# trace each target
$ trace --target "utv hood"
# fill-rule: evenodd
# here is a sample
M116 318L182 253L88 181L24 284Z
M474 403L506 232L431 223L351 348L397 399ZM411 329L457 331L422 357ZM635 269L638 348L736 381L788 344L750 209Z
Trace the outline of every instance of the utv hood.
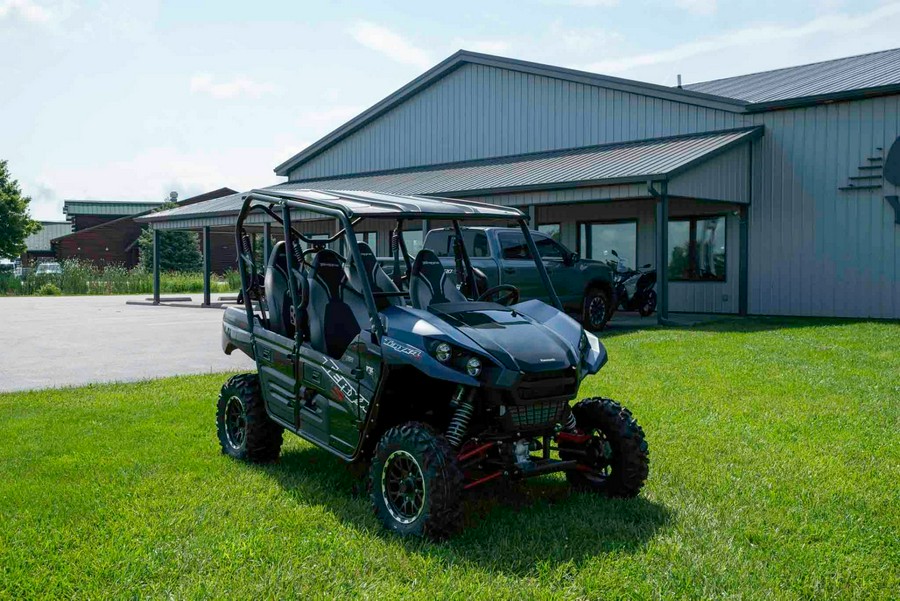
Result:
M473 342L502 366L512 370L530 373L551 370L556 370L578 365L577 351L579 340L577 336L570 340L519 311L491 303L464 302L433 305L429 310Z

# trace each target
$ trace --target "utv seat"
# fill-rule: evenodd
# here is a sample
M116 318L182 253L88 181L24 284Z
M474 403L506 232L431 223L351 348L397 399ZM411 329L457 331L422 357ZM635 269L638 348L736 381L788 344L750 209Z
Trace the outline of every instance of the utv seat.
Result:
M432 303L463 302L468 300L456 287L445 271L443 266L435 253L429 249L423 249L418 252L411 269L410 288L410 296L413 307L420 309L427 309Z
M348 289L346 276L339 255L330 249L323 249L316 254L312 262L309 277L309 296L308 313L310 333L310 343L312 348L333 358L340 358L361 329L356 315L360 314L360 310L365 314L365 305L360 297Z
M399 293L400 291L378 262L375 254L367 243L357 242L362 259L362 268L358 269L351 255L348 265L347 275L350 288L362 299L362 293L363 289L361 279L363 277L368 277L373 293L385 292L392 293ZM375 296L376 307L379 312L391 305L397 305L402 306L404 303L402 297L397 296L381 297ZM360 323L368 323L368 315L366 315L365 321Z
M286 248L284 241L279 241L273 247L267 264L264 281L265 296L269 313L270 330L285 337L293 338L295 333L295 327L291 319L291 308L292 302L288 286Z

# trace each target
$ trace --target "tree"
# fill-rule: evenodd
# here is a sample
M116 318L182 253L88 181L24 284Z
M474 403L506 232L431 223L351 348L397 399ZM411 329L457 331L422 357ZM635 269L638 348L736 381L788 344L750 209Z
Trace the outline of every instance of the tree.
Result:
M162 230L160 234L160 272L177 271L200 271L202 267L202 256L199 249L198 237L196 233L185 231L170 231ZM153 267L153 231L148 228L143 231L139 239L139 245L141 262L146 270L151 271ZM166 210L175 208L179 205L170 202L159 207L156 211Z
M5 160L0 160L0 258L15 259L26 251L25 239L33 233L38 232L41 228L41 224L31 219L28 208L31 198L23 195L17 181L12 179Z

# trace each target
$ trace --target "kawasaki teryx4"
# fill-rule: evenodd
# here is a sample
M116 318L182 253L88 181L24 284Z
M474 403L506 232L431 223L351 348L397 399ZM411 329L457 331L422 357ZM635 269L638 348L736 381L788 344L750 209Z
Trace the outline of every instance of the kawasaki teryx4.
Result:
M218 435L224 454L258 463L277 459L286 429L345 460L368 468L368 486L375 512L386 528L405 535L446 536L461 524L460 505L466 492L499 479L522 479L562 471L573 487L613 496L637 496L648 474L648 452L644 434L628 410L608 398L590 398L569 407L585 376L596 373L608 359L602 343L563 311L528 228L526 216L517 209L461 200L355 192L267 189L247 193L236 223L243 307L229 307L224 314L223 347L227 354L238 348L256 361L258 373L235 376L222 388L217 411ZM472 266L459 222L516 222L525 236L520 269L536 269L544 289L526 292L532 299L520 300L521 291L507 284L481 290L484 279ZM444 256L453 256L455 268L445 269L434 250L424 249L410 258L402 229L411 220L454 228ZM279 240L272 248L263 268L256 263L250 236L266 223L278 223ZM386 274L370 246L356 238L361 226L389 237L391 277Z

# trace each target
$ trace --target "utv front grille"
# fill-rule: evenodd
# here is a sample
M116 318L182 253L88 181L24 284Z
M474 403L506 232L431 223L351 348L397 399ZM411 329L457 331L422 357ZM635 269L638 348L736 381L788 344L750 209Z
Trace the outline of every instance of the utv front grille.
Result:
M549 401L535 403L531 405L511 405L506 407L506 429L523 429L535 427L548 427L562 421L564 411L567 406L567 400Z
M543 399L547 399L571 398L576 394L578 386L575 368L545 372L527 373L523 375L513 392L514 399L519 402L529 402Z

